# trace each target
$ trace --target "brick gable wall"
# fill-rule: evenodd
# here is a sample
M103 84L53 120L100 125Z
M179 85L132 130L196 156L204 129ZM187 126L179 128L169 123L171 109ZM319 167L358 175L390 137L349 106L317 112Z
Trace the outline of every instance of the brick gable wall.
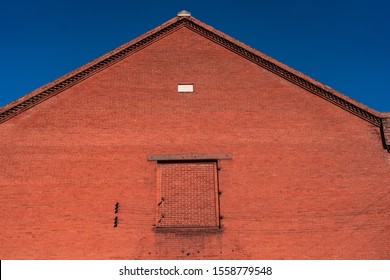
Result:
M0 163L2 167L0 179L0 258L5 259L281 259L287 258L310 259L388 259L390 250L389 229L390 155L382 148L379 128L302 89L185 28L181 28L172 34L27 111L0 125ZM222 232L197 231L156 232L153 226L156 222L157 205L157 162L146 161L149 154L228 153L235 155L232 161L221 161L219 176L221 222ZM195 92L190 94L177 94L177 85L181 83L194 83ZM113 213L117 202L121 205L118 213ZM114 217L118 216L118 226L114 228Z

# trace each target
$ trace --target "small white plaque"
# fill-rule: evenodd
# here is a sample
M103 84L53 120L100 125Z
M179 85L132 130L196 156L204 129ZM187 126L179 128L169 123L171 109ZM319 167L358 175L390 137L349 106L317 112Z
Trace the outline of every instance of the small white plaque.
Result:
M178 92L181 93L189 93L194 91L194 85L192 84L179 84L178 87Z

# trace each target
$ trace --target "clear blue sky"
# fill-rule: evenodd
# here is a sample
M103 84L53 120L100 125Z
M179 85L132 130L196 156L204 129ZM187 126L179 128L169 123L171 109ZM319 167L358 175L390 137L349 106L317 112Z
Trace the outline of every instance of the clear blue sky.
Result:
M137 1L123 0L49 0L1 0L0 5L0 107L69 72L156 27L175 16L180 11L184 9L190 11L194 17L325 84L358 101L376 110L390 112L390 0L361 0L294 1L244 0L236 1L186 0Z

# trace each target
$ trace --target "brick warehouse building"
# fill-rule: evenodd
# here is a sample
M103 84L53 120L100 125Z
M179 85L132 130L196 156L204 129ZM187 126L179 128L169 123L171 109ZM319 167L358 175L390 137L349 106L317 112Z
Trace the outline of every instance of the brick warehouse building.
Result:
M178 16L151 31L78 69L0 109L0 161L1 165L0 188L0 259L390 259L390 114L377 112L251 48L201 22L184 11Z

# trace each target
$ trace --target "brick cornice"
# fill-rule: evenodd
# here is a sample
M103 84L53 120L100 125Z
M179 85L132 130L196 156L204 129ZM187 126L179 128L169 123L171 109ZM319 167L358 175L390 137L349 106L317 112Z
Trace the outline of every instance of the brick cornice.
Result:
M176 17L159 27L116 49L109 53L62 77L5 106L0 109L0 124L16 115L40 103L112 65L164 37L182 27L186 27L218 44L289 81L326 100L363 119L379 127L381 126L382 121L379 113L316 81L250 47L203 23L192 17Z
M251 48L224 34L217 34L221 33L215 30L211 31L205 28L203 23L199 24L189 20L185 22L188 27L194 31L202 35L249 60L266 69L301 87L318 96L354 114L379 127L381 122L381 119L378 113L371 109L331 89L326 86L319 83L291 68Z
M27 110L36 105L54 96L68 88L80 82L125 58L134 53L144 48L165 36L169 34L182 24L182 20L174 19L122 46L66 75L54 81L7 105L0 109L0 123L2 123L16 115Z

